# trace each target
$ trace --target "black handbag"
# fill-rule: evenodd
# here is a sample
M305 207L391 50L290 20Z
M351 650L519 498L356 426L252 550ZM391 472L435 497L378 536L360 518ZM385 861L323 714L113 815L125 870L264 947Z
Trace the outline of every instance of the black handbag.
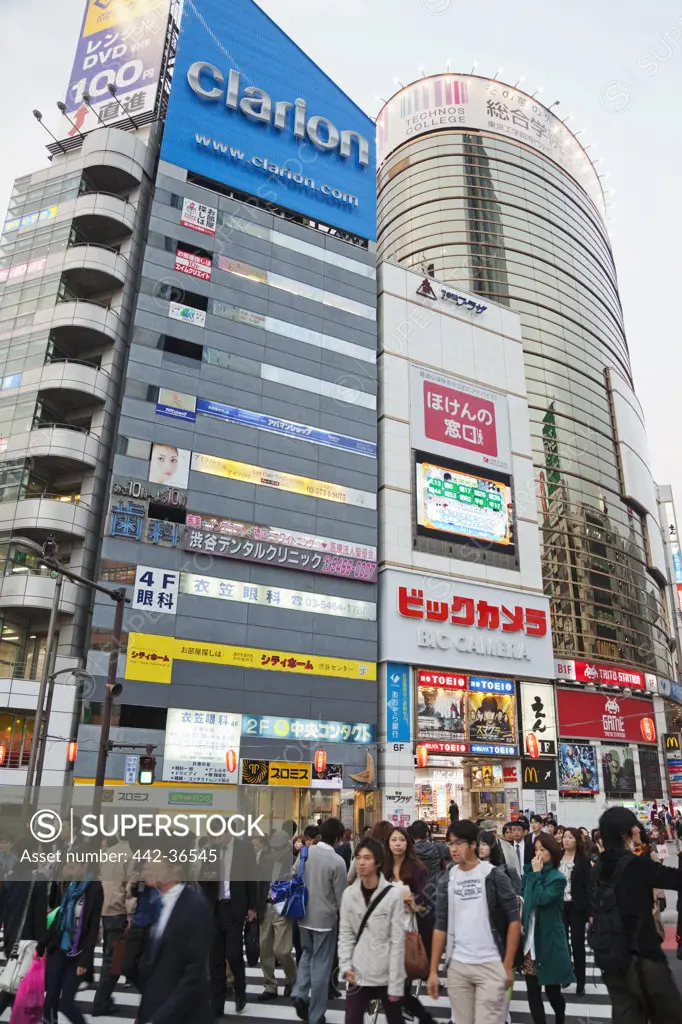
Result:
M248 966L252 968L258 965L260 954L259 922L257 918L252 921L246 921L244 929L244 942L247 962Z

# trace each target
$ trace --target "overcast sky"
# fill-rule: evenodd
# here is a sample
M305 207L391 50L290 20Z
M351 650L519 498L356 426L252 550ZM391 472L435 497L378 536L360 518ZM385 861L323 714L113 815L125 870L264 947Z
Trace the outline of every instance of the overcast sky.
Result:
M260 0L261 6L372 117L396 87L395 78L407 84L423 70L428 74L443 71L449 59L453 71L469 72L476 59L478 73L491 75L502 66L501 79L514 84L523 74L522 88L544 87L541 97L547 104L560 99L559 116L574 115L568 126L582 130L581 141L593 144L591 153L615 190L612 234L636 387L647 418L651 459L656 480L675 486L678 516L682 519L682 447L679 443L682 414L679 310L681 258L675 247L682 233L680 96L682 92L682 2L659 0L646 4L639 0L562 0L549 5L542 0ZM52 126L57 122L56 100L63 99L84 8L84 1L1 0L3 19L0 41L0 92L5 98L1 112L5 153L0 165L0 224L14 178L44 165L46 135L30 113L37 106Z

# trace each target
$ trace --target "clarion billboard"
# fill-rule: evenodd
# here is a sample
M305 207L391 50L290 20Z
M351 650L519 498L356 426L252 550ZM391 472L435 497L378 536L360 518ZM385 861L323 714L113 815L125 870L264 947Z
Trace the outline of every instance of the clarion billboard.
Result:
M185 6L161 155L164 160L263 199L371 240L376 237L375 125L252 0L195 0Z

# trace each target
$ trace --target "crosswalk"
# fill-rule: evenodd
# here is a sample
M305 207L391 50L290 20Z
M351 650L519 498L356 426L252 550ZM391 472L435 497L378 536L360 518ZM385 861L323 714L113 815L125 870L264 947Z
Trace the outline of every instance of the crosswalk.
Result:
M606 989L588 951L587 985L585 995L577 997L574 984L564 991L567 1003L566 1016L569 1024L594 1024L611 1019L611 1003ZM255 1000L263 989L261 968L247 968L247 1006L239 1018L248 1018L250 1024L270 1024L274 1021L298 1023L291 1001L282 996L285 981L281 972L277 972L280 988L278 998L261 1005ZM117 1011L114 1015L95 1018L102 1024L114 1024L136 1020L139 995L133 988L123 987L120 981L114 993ZM533 1024L525 995L525 982L520 976L515 982L511 1005L512 1024ZM420 997L425 1007L439 1024L447 1024L453 1014L443 986L439 998L435 1002L425 994ZM330 1002L326 1015L326 1024L344 1024L344 997ZM95 985L79 993L78 1002L83 1013L89 1015L94 997ZM95 959L95 984L102 964L102 949L98 947ZM225 1009L228 1017L234 1017L234 1003L228 998ZM1 1022L9 1021L10 1011L8 1008L0 1017ZM553 1020L552 1008L546 1003L549 1019ZM60 1024L69 1024L60 1014ZM380 1015L378 1024L384 1024L384 1017Z

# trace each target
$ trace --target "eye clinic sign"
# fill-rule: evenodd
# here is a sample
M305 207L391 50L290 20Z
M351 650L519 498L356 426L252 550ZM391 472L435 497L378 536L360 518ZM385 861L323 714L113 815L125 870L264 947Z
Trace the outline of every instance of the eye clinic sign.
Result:
M392 570L388 570L379 577L380 597L384 610L380 618L380 660L387 657L407 663L478 675L503 675L545 679L553 678L553 660L548 599L542 596L471 583L467 581Z

